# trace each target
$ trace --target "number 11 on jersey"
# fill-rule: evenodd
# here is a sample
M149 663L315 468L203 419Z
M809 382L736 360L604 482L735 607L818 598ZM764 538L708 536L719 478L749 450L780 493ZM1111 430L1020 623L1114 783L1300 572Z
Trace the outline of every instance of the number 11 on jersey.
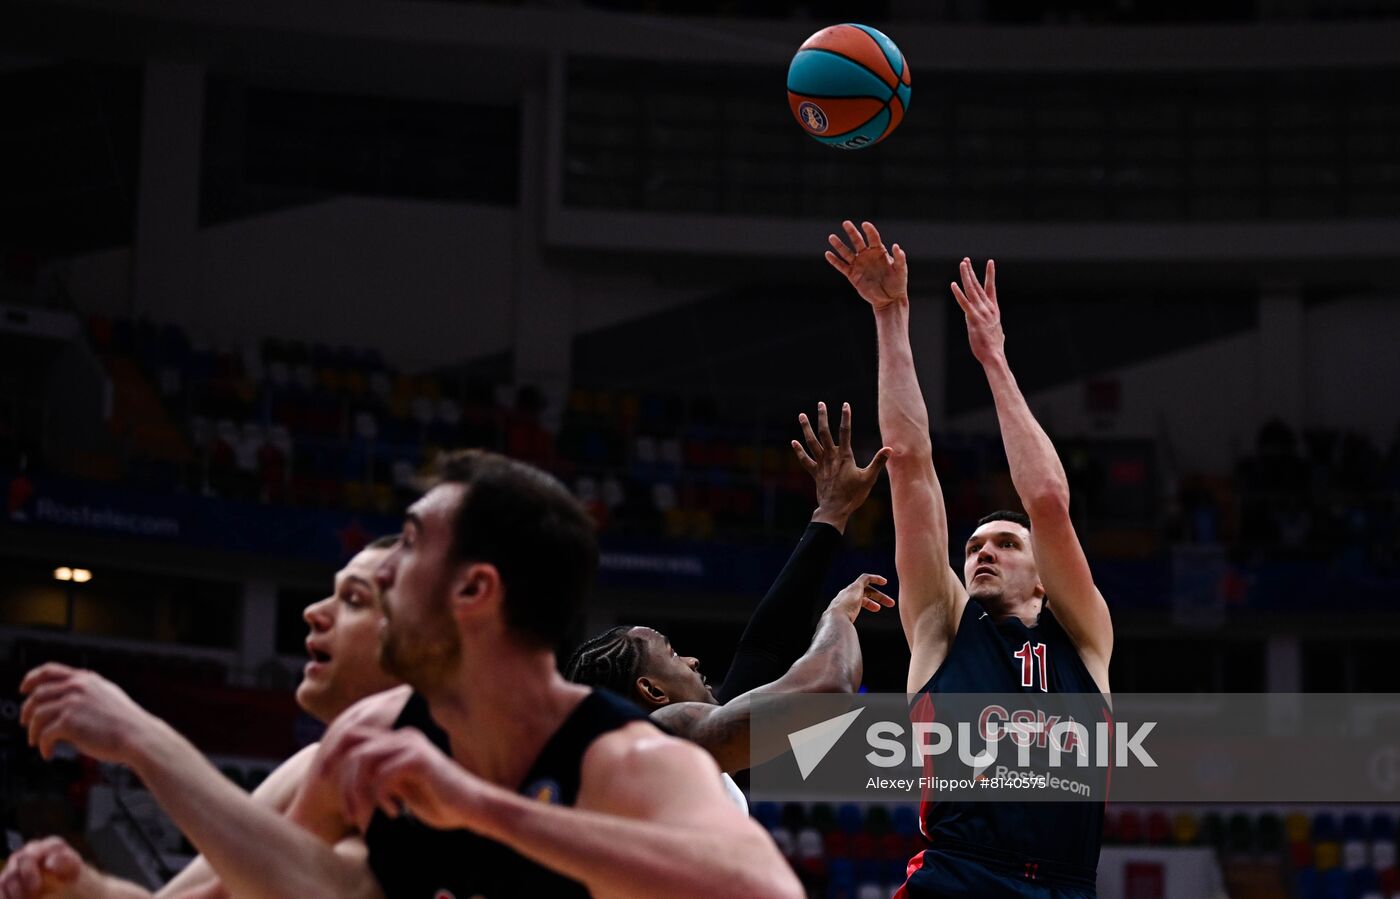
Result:
M1047 665L1046 645L1042 644L1033 644L1028 640L1013 656L1022 662L1021 671L1021 685L1028 688L1036 686L1036 674L1038 668L1039 686L1043 692L1048 692Z

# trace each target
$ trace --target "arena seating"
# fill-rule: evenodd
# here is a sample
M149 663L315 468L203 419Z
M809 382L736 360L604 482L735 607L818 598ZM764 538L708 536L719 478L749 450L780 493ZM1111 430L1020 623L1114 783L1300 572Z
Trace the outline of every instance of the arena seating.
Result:
M1207 847L1218 853L1231 897L1273 897L1292 894L1300 899L1392 899L1400 894L1400 871L1397 867L1396 813L1321 810L1293 811L1226 809L1171 810L1158 807L1112 809L1105 821L1105 846ZM870 806L759 802L754 804L751 814L768 829L801 876L811 897L858 899L889 897L903 881L906 862L927 846L920 835L914 805Z
M112 459L84 455L81 475L155 490L178 491L243 501L394 513L413 493L416 477L442 448L475 445L501 450L554 471L575 489L608 534L689 540L786 541L804 523L812 508L812 486L785 445L797 432L791 417L710 398L577 385L552 416L535 389L395 370L377 352L272 340L240 351L200 347L176 326L93 318L88 337L113 378L116 400L113 428L121 449ZM1359 435L1314 428L1297 435L1279 421L1261 427L1254 450L1240 459L1234 476L1179 473L1165 509L1152 444L1063 439L1059 440L1094 558L1151 558L1169 544L1224 544L1239 561L1360 561L1384 573L1400 567L1400 438L1384 453ZM950 525L967 530L986 509L1016 505L998 435L942 434L936 440L936 462L947 488ZM886 545L891 537L883 484L847 530L855 546ZM872 422L862 419L856 434L873 434Z
M485 446L546 467L570 482L606 528L615 532L699 539L722 533L750 537L780 528L786 537L811 511L811 484L787 450L787 420L757 426L753 419L726 420L714 400L579 388L571 392L557 434L542 424L543 402L537 391L393 371L374 352L271 341L245 352L199 348L176 326L92 320L90 338L131 409L118 425L133 468L122 480L157 489L193 491L235 500L388 511L399 509L413 489L416 476L443 447ZM158 394L159 408L146 398Z

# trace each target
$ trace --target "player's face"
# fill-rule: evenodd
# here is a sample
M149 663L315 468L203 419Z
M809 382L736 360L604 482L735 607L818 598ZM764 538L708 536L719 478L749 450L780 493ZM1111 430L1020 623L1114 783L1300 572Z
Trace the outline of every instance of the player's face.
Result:
M333 595L305 607L303 615L310 629L305 645L311 660L305 666L303 679L296 692L298 704L310 714L327 723L356 701L396 685L397 681L381 669L378 659L378 637L382 614L379 590L374 581L375 570L389 552L385 549L366 549L355 556L335 577Z
M645 652L638 676L644 676L665 692L667 702L701 702L713 704L717 702L699 668L698 658L679 656L665 636L650 628L638 627L630 631L631 635L643 641Z
M1028 530L1013 521L990 521L978 528L968 540L965 552L964 576L969 596L995 609L1014 606L1029 600L1043 597Z
M389 550L376 572L376 581L383 594L384 620L380 633L379 659L382 667L420 690L432 689L448 677L461 656L461 640L449 609L452 575L457 566L451 558L453 520L465 494L464 484L445 484L435 487L409 509L399 543Z

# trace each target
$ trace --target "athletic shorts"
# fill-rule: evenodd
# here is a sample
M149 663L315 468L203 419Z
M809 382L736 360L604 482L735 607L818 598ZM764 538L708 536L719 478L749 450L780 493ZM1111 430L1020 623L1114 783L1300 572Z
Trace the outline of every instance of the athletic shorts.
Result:
M896 894L895 899L1009 899L1096 899L1096 887L1088 872L1048 871L1050 863L982 857L968 851L940 850L925 850L909 862L906 884Z

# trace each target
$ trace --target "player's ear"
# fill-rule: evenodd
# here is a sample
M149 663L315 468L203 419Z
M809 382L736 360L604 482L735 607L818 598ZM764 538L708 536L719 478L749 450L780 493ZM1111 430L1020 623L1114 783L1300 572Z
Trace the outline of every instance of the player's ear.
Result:
M495 566L488 563L473 563L460 566L454 578L452 592L452 604L454 608L464 611L478 609L499 599L503 586L499 573Z
M636 679L635 688L639 698L644 702L650 705L660 706L668 704L669 699L665 691L658 682L647 676L641 676Z
M1046 601L1046 591L1042 583L1038 579L1033 590L1032 598Z

